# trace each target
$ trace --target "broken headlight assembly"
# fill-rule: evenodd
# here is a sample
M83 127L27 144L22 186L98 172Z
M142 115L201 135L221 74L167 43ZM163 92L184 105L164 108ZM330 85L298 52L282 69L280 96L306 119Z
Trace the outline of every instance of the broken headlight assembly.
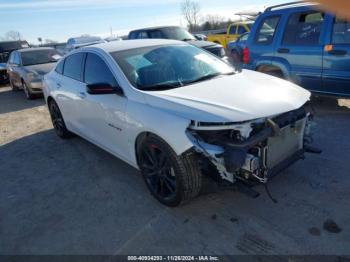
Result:
M206 160L215 166L222 179L233 183L238 180L251 181L257 181L263 183L267 183L268 179L277 174L298 160L304 157L305 148L305 144L310 142L309 119L309 115L304 108L285 113L274 117L261 119L240 123L207 123L192 121L187 133L188 136L193 143L196 151L204 156Z

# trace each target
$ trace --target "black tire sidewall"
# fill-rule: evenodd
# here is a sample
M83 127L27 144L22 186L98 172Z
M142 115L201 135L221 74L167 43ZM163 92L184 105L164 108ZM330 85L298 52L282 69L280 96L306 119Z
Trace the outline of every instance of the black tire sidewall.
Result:
M54 100L51 100L48 105L50 113L50 116L53 123L52 114L52 107L54 107L55 106L59 112L63 121L63 128L62 132L61 132L54 127L54 129L57 135L62 138L66 138L70 137L71 133L70 132L67 128L65 124L63 116L57 104Z

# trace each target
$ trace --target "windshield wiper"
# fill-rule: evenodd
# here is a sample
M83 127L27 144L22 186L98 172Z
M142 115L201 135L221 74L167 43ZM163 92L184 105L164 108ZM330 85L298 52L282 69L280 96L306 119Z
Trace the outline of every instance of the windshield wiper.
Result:
M181 87L182 85L183 87L182 83L178 82L174 82L176 83L162 83L154 85L144 86L141 85L137 85L140 90L147 91L160 91L172 89Z
M222 75L232 75L236 73L232 72L234 71L227 73L218 73L205 75L201 77L191 81L184 83L187 84L191 84L201 82L203 81L212 79Z
M184 38L184 39L181 40L186 42L189 41L194 41L195 39L188 38Z

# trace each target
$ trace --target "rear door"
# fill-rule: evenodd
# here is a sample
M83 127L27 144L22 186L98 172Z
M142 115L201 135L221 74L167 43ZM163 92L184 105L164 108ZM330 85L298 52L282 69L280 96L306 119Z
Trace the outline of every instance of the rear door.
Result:
M328 32L330 32L328 45L324 48L323 77L323 86L324 92L328 93L344 95L350 96L350 21L338 17L330 16L328 17L329 23Z
M80 91L85 85L82 81L82 68L85 54L81 52L75 53L66 57L64 62L63 75L57 79L56 86L56 101L58 104L68 127L70 129L75 132L82 133L84 132L79 125L79 109L77 104L80 100L84 98L84 94L81 94Z
M294 12L290 14L286 23L285 29L278 46L276 46L276 51L275 56L286 65L292 81L310 90L318 91L322 90L322 70L323 48L324 46L321 40L321 36L324 32L323 28L325 15L322 12L313 10Z

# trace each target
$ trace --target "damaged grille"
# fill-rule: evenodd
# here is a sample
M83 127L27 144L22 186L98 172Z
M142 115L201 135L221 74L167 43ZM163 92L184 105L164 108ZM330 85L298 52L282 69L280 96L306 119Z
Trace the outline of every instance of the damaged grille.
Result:
M284 160L292 156L296 152L303 148L303 139L306 121L306 117L292 124L290 124L282 128L277 136L272 137L268 138L267 145L266 167L270 169L274 167Z

